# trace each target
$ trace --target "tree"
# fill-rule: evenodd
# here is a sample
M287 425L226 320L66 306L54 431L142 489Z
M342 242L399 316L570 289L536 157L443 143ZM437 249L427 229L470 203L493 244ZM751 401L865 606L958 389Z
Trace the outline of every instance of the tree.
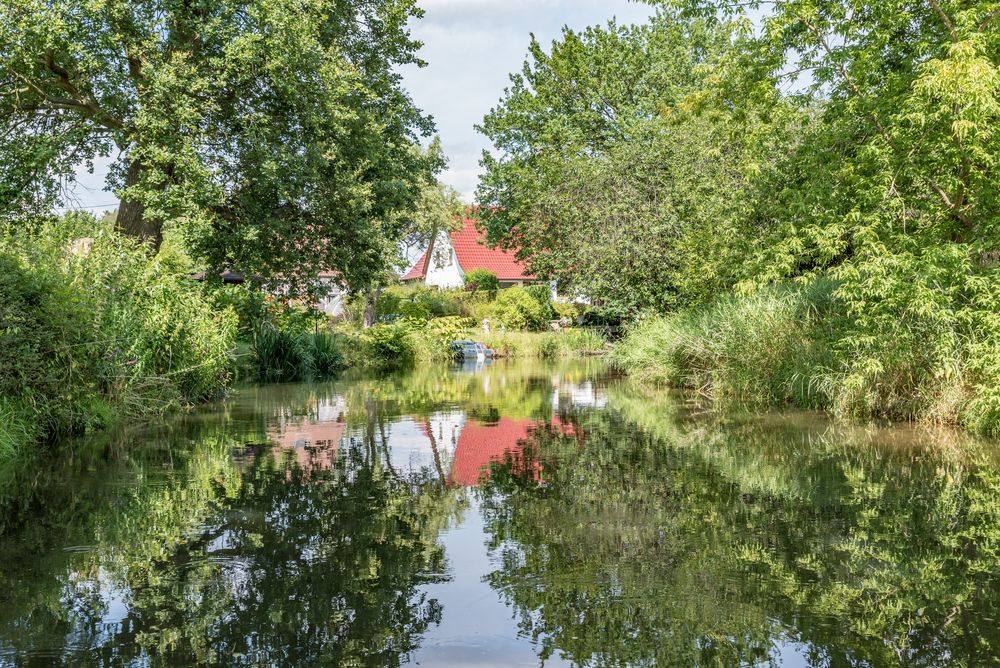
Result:
M429 175L419 183L419 193L412 207L400 214L400 232L398 236L403 242L398 244L393 259L381 273L373 273L367 291L363 326L370 327L375 323L376 305L384 288L396 282L398 270L404 270L410 261L409 256L412 249L430 246L440 233L449 231L457 225L464 207L457 191ZM432 166L434 173L448 165L439 137L435 137L426 149L416 146L410 148L421 161Z
M223 0L216 2L145 0L53 1L1 0L0 11L0 137L0 214L8 219L58 200L59 179L70 177L75 166L114 155L107 186L120 195L118 226L158 247L166 225L181 229L193 249L213 267L226 265L295 282L322 269L338 269L349 283L364 283L395 258L401 212L411 207L433 166L410 148L433 127L400 86L399 65L420 63L406 23L422 14L413 0L347 0L335 3L282 0Z
M567 29L548 53L534 40L522 72L512 76L512 86L479 128L494 142L499 155L484 154L485 173L478 194L491 241L517 250L535 274L562 281L564 290L583 293L622 314L704 300L736 280L739 263L731 260L746 239L733 229L745 206L748 175L757 168L750 155L758 143L775 140L768 132L795 117L789 105L779 103L735 108L722 106L714 94L721 56L729 47L731 26L711 27L703 20L686 21L664 10L645 26L590 28L580 34Z
M793 151L777 156L779 168L762 180L747 228L762 241L749 278L756 284L828 274L841 283L836 295L852 320L837 346L845 353L844 398L837 410L866 414L877 413L889 387L902 378L919 379L900 393L913 395L923 385L944 387L940 395L919 399L939 410L948 393L964 397L960 410L969 426L1000 431L1000 262L996 262L1000 227L1000 198L995 184L1000 153L1000 3L966 0L863 2L856 0L784 0L771 4L755 32L742 38L728 54L726 92L731 105L747 104L761 90L777 86L793 92L816 112ZM686 16L706 20L746 20L745 12L761 3L682 1Z

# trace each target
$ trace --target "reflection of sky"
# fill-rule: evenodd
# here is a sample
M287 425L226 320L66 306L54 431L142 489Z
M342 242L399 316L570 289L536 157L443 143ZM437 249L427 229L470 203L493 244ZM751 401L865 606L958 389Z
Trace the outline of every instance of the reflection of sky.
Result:
M512 611L483 578L502 566L488 555L486 547L487 538L478 504L472 499L469 511L464 513L464 522L442 534L440 541L445 549L449 564L450 581L424 587L428 597L437 599L444 607L441 625L432 628L426 633L420 648L411 658L411 664L426 666L537 666L539 661L534 646L526 639L519 637L517 624ZM569 665L555 659L546 662L547 666Z
M489 538L475 493L465 493L470 506L456 516L438 537L447 561L446 581L420 586L420 593L441 605L441 621L420 634L418 649L407 658L409 666L539 666L539 646L521 633L518 614L484 578L505 568L499 551L489 551ZM425 416L388 416L380 413L384 429L376 429L376 441L385 435L389 463L403 478L414 472L435 472L436 462L430 435L433 435L439 459L449 485L457 480L450 474L463 434L474 434L487 451L518 448L518 442L510 440L517 430L500 428L500 423L519 427L537 424L537 420L502 416L496 425L468 419L459 407L442 408ZM312 395L306 402L286 398L277 389L269 406L268 425L274 452L295 451L291 459L303 462L299 452L308 453L316 441L330 447L334 460L313 457L309 459L313 467L318 461L335 461L349 441L359 442L368 427L363 419L366 406L350 402L332 389ZM82 625L52 644L81 651L111 639L116 627L128 618L129 593L117 589L104 569L69 574L63 590L63 604L68 608L97 605L101 622L91 636ZM238 544L227 530L217 534L196 557L212 564L217 575L239 600L252 600L253 592L248 592L254 549ZM569 404L586 410L608 406L608 395L600 378L595 383L576 374L546 372L535 377L548 405L564 409ZM776 619L770 619L766 627L775 634L768 660L759 665L802 667L810 665L810 656L819 650L802 641ZM630 593L619 585L613 563L609 564L607 600L622 604L621 597ZM487 401L491 384L494 392L510 377L485 374L478 385ZM212 592L200 584L184 591L194 606ZM307 544L300 557L311 562L327 557ZM209 515L190 535L197 536L220 518ZM584 584L573 581L575 572L558 573L568 589ZM696 617L673 620L677 624L699 625L703 620ZM86 545L64 547L63 550L87 552L96 548ZM567 665L558 653L545 666ZM12 656L0 645L0 664ZM281 522L283 508L269 508ZM338 433L336 442L329 446L330 434ZM550 423L555 428L562 422L554 416ZM607 641L628 643L627 636Z

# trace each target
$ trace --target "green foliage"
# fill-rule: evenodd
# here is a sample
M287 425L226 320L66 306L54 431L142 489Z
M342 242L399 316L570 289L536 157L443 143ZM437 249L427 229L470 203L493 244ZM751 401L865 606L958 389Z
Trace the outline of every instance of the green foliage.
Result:
M546 284L533 284L524 288L528 295L538 302L546 314L546 319L551 320L556 314L552 304L551 291L550 287Z
M341 396L318 386L279 386L240 393L231 403L161 427L111 431L76 443L59 458L37 451L0 467L0 557L12 564L0 577L6 601L0 608L0 641L12 655L35 655L46 645L68 663L91 666L95 653L108 654L123 662L162 666L230 663L238 653L271 664L400 666L440 617L440 607L429 604L422 587L443 580L447 567L439 536L466 505L463 490L445 486L434 469L412 471L395 467L384 449L371 456L390 409L370 392L350 395L350 409L340 415L358 417L359 423L344 444L310 440L315 462L299 456L305 449L280 445L284 429L305 431L328 422L321 409L336 405ZM82 643L46 640L77 635L106 619L107 590L122 604L129 623ZM224 550L253 568L251 585L232 579L233 563L219 558L218 531L228 536ZM312 550L323 558L288 561L288 555ZM333 624L337 633L314 634L312 624ZM19 553L36 555L29 560L15 558Z
M960 422L996 434L1000 389L1000 264L997 260L1000 220L995 168L1000 159L1000 40L998 3L967 0L928 3L782 0L769 4L703 0L663 1L648 26L592 28L580 33L567 30L548 53L534 42L526 65L482 126L498 153L484 157L486 173L478 194L491 239L520 250L534 272L563 280L565 289L587 293L595 304L625 315L682 310L681 314L643 331L666 341L706 342L704 350L677 343L678 359L661 363L669 377L691 373L684 386L710 381L715 394L823 405L842 415L909 417ZM768 286L833 280L836 312L810 343L787 346L781 322L790 322ZM728 335L772 375L754 380L722 343ZM751 301L716 302L717 295L761 291L760 316L745 312L745 328L735 318ZM788 353L805 356L778 364ZM695 334L703 325L716 334ZM638 373L659 373L635 364Z
M995 433L997 427L992 388L977 385L964 379L977 364L984 349L961 339L958 326L937 320L933 325L918 317L893 327L894 337L864 336L865 348L856 346L861 324L844 302L845 286L818 279L802 287L763 290L747 296L726 296L709 305L636 322L614 352L617 363L637 379L691 389L709 397L759 404L772 403L827 409L839 415L857 418L889 418L963 424L982 433ZM939 370L937 363L942 357L952 362L951 372ZM943 350L934 350L936 336L951 344Z
M335 335L328 332L311 332L292 326L280 326L268 321L261 324L252 339L250 349L253 380L269 382L288 382L306 379L319 380L331 378L343 370L345 363L340 343Z
M503 290L498 293L492 307L493 314L498 324L511 330L518 330L541 331L546 327L550 314L539 300L534 297L525 289L516 287Z
M406 250L417 248L426 248L443 233L447 233L458 225L465 208L457 191L435 179L428 179L421 186L420 194L413 207L402 213L404 228L403 239ZM416 149L426 161L443 169L447 162L439 137L435 136L426 149ZM402 264L406 265L408 260L403 258Z
M441 339L449 341L457 339L466 331L475 327L475 322L472 318L458 317L444 317L433 319L427 323L428 330L435 336Z
M565 331L561 333L562 348L572 354L600 354L604 352L608 342L601 334L594 330L590 329L578 329L574 328Z
M334 3L222 0L201 5L154 0L105 0L83 3L39 3L32 0L2 0L0 8L0 134L7 138L0 149L0 220L28 209L45 210L59 199L59 185L79 164L113 155L107 186L121 197L117 223L125 233L158 243L171 228L182 232L190 249L212 266L283 278L298 286L321 270L338 269L351 286L364 286L393 267L398 257L398 243L423 187L441 166L440 157L415 149L420 138L430 136L433 122L416 108L401 84L400 67L421 63L407 23L423 14L413 0L346 0Z
M914 661L928 665L976 666L994 664L1000 644L990 617L1000 603L1000 589L993 582L1000 564L997 551L998 481L990 445L944 431L837 428L810 416L692 415L674 395L614 382L608 389L611 411L562 410L560 420L573 422L572 434L540 419L517 460L494 465L489 481L478 490L495 566L486 579L524 622L523 632L535 641L541 659L554 655L583 666L600 657L599 665L782 665L789 633L813 654L805 665L897 665ZM965 616L966 629L948 622Z
M403 326L393 325L377 325L366 330L364 336L367 346L369 363L379 368L406 368L412 366L416 360L417 350L410 330Z
M307 377L314 379L325 379L333 377L343 370L345 363L339 339L329 332L316 332L307 335L306 348L308 355Z
M495 273L485 269L473 269L466 273L464 278L465 282L465 290L472 292L481 292L494 293L499 290L499 281Z
M270 323L264 323L257 331L252 340L253 361L256 379L269 382L298 380L307 366L308 355L306 344L305 334L279 328Z
M383 289L375 305L377 322L391 322L403 317L426 320L443 317L463 317L469 315L468 296L462 290L440 290L426 286L397 286ZM359 316L363 313L363 305L358 302L365 300L363 296L355 296L352 311Z
M725 296L708 306L682 311L664 318L650 318L636 322L616 349L615 360L638 380L660 382L697 391L709 397L726 398L749 403L790 403L805 407L829 406L828 384L824 380L833 365L831 328L844 317L836 309L831 296L833 285L821 282L806 289L797 288L768 290L744 297Z
M4 397L4 421L19 413L35 426L29 431L40 437L103 426L115 415L136 416L160 412L180 404L191 404L218 396L229 383L237 317L230 309L214 310L199 286L170 271L136 242L121 237L109 225L86 215L70 214L61 219L40 219L15 237L0 235L0 299L5 304L0 316L0 388Z
M601 335L592 330L572 329L564 332L495 332L488 334L477 334L472 337L494 351L496 357L521 359L571 357L578 357L603 354L607 343Z
M538 356L543 359L550 359L558 357L561 353L561 348L559 339L555 336L551 335L547 335L541 339L538 345Z
M560 280L560 291L583 294L621 315L703 301L738 278L737 252L753 237L736 228L746 207L749 174L761 168L760 147L783 144L782 131L795 115L778 99L766 104L712 105L708 92L718 83L718 65L729 41L729 29L661 12L648 25L592 27L578 33L567 28L548 52L533 41L523 70L512 75L513 84L481 126L498 151L484 157L485 172L477 196L490 239L518 251L535 274Z

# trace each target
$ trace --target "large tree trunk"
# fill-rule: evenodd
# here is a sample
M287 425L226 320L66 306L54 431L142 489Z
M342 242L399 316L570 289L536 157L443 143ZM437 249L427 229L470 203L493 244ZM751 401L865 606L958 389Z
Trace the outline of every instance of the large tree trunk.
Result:
M374 294L369 293L365 306L363 327L367 329L375 325L376 317L376 306L380 298L383 289L380 287L374 291Z
M116 224L120 232L127 236L133 237L150 244L154 252L158 251L161 245L163 232L162 221L151 220L146 217L144 205L140 201L122 199L120 203L116 220ZM125 186L129 188L138 184L143 170L143 164L138 160L131 160L129 166Z

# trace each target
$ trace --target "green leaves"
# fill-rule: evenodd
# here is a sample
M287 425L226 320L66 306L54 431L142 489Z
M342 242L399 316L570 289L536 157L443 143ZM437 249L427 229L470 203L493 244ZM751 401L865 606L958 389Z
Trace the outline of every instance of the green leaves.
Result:
M26 208L45 209L58 200L57 181L83 162L114 153L108 186L123 198L118 224L123 230L159 243L164 226L182 231L190 248L214 267L227 266L269 277L280 274L293 283L302 283L319 270L339 270L350 283L363 284L395 262L400 213L410 209L438 164L412 148L433 126L402 90L397 67L418 61L405 24L421 14L413 0L351 0L336 3L281 0L226 0L211 3L105 0L45 3L30 0L0 1L0 53L9 54L0 65L0 190L0 217L15 218Z
M583 293L622 314L702 300L728 281L734 265L725 257L741 242L731 226L745 200L738 195L748 176L765 168L748 153L748 146L771 135L762 127L759 108L735 110L720 103L718 63L730 37L729 27L709 28L703 21L685 21L666 11L644 26L590 28L580 34L567 30L548 52L534 42L522 73L513 75L511 88L480 128L494 142L498 155L484 155L485 173L478 194L491 241L517 249L535 273L561 280L563 293ZM781 117L782 111L771 107L768 112Z

